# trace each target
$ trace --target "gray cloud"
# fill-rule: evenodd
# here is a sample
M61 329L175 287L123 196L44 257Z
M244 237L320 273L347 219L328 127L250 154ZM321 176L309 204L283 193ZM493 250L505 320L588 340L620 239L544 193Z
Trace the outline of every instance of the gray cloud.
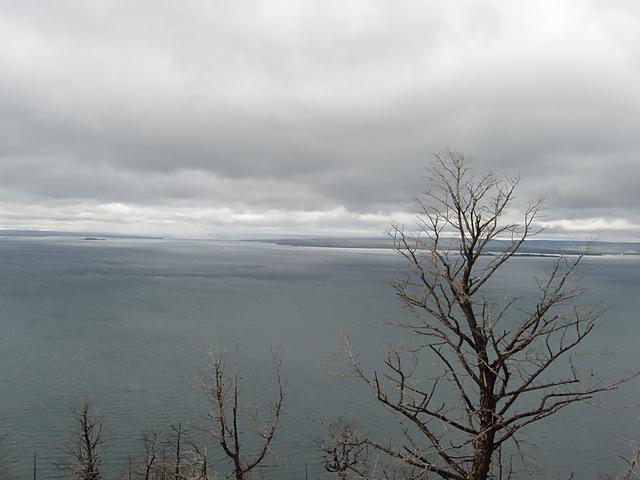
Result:
M634 2L570 1L515 2L479 1L446 2L336 1L231 2L227 0L178 2L60 1L56 3L0 1L0 207L0 226L87 228L164 233L233 234L237 232L380 232L393 218L407 218L411 196L423 189L422 175L432 153L448 146L473 156L479 169L522 175L521 201L543 194L548 202L545 218L553 228L590 230L628 237L640 235L640 193L635 184L640 175L640 90L640 10Z

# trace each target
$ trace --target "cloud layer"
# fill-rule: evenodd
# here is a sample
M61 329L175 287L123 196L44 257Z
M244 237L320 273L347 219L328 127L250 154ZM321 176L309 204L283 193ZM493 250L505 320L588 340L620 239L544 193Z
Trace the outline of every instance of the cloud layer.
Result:
M573 1L507 2L470 0L455 2L336 1L284 0L276 2L216 0L169 1L61 0L56 2L0 1L0 226L186 235L319 234L379 234L393 220L410 221L411 196L423 190L423 172L433 153L448 146L474 157L477 169L522 175L521 201L544 194L546 201L545 220L554 232L600 233L602 237L640 237L640 135L640 9L635 2Z

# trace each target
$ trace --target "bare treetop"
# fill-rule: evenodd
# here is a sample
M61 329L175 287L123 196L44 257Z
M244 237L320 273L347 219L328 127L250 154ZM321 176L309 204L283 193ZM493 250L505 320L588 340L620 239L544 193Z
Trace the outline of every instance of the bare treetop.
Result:
M393 226L392 233L398 247L410 248L418 246L430 250L437 265L454 277L463 272L473 276L468 278L472 294L509 258L515 254L525 240L539 234L541 229L535 227L534 223L542 205L542 199L531 202L521 215L521 222L505 222L506 216L513 200L519 182L518 178L496 177L491 173L478 177L473 176L470 162L462 153L447 151L435 155L435 162L429 170L428 187L422 197L415 198L418 207L417 220L417 230L408 235L397 226ZM493 240L507 240L511 242L490 262L489 267L475 273L473 267L481 255L486 254ZM461 255L453 257L449 255L451 249Z

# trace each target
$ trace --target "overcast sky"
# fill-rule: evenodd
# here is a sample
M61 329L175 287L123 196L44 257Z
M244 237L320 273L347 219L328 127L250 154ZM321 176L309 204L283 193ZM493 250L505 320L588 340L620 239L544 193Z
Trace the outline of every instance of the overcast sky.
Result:
M412 196L424 190L424 172L434 153L448 146L473 158L476 170L521 175L520 203L543 194L547 202L543 217L551 235L599 235L601 239L640 240L640 2L593 1L371 0L135 0L58 0L54 1L0 0L0 228L27 228L195 236L247 236L269 234L380 235L392 221L411 222Z

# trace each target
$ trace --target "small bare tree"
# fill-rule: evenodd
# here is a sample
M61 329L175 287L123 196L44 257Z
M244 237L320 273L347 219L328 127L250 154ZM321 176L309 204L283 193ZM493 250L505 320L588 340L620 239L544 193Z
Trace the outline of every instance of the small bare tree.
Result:
M190 451L189 468L190 476L184 477L190 480L207 480L215 478L215 472L213 477L210 477L210 468L208 456L207 446L205 445L200 446L190 441Z
M136 474L136 478L141 478L145 480L151 480L158 477L158 473L163 467L158 456L159 433L153 429L142 433L141 438L144 451L144 456Z
M270 448L280 420L284 398L284 389L280 371L281 359L278 353L272 354L276 373L276 399L270 404L270 413L266 421L260 421L257 408L248 408L247 418L253 425L259 445L256 452L252 455L245 454L242 447L245 439L241 430L240 393L240 381L237 358L235 365L233 376L227 376L227 355L223 353L216 355L212 355L212 368L209 381L202 382L207 393L212 408L209 417L212 422L210 433L219 443L224 453L231 463L233 470L229 476L239 480L246 480L255 469L260 466L270 452Z
M583 290L570 280L583 256L556 258L546 279L538 281L538 297L527 311L516 296L495 301L486 296L486 285L517 252L525 241L539 233L535 222L542 204L538 200L525 208L519 221L507 220L519 179L499 178L491 174L474 178L469 161L460 153L446 151L436 156L428 178L428 191L418 200L417 231L409 232L393 226L392 235L397 251L408 261L412 274L395 282L394 289L408 311L411 321L398 324L417 335L418 346L411 349L389 348L383 372L366 373L347 339L346 351L354 374L369 386L377 399L401 420L404 441L391 443L374 440L347 421L332 427L325 450L326 468L344 478L436 478L466 480L510 478L514 473L514 453L520 452L517 434L524 428L576 403L586 401L601 392L615 389L620 382L609 383L579 368L573 351L592 331L603 309L596 305L578 307ZM508 443L511 454L503 454Z
M623 473L618 477L618 480L636 480L640 478L640 473L639 469L640 461L640 448L636 448L634 454L629 458L622 457L627 466Z
M73 436L63 449L67 457L59 463L60 467L69 472L73 479L82 480L98 480L102 479L101 468L101 447L104 441L102 429L102 419L93 413L91 403L86 400L74 407L74 427L72 431Z
M188 429L184 427L181 423L178 423L170 426L168 441L168 446L172 452L172 464L171 466L172 474L171 478L175 480L180 480L184 478L182 471L184 467L185 445L186 441L185 440L189 433Z
M9 469L9 455L7 441L7 434L2 430L0 430L0 480L9 480L11 477ZM2 427L2 420L0 417L0 427Z

